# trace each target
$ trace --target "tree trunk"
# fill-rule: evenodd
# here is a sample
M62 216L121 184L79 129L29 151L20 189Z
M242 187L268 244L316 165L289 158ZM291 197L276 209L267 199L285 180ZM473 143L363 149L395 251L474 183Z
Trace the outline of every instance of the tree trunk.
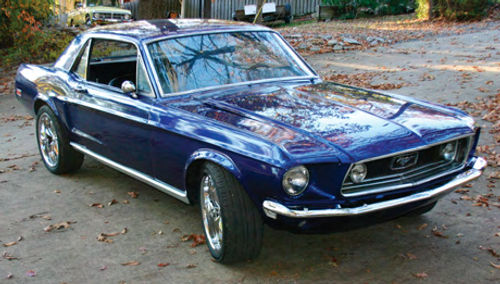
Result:
M203 2L203 9L201 17L205 19L209 19L211 16L211 8L212 0L202 0Z
M265 0L257 0L257 9L256 16L254 20L254 23L262 23L262 13L261 9L265 2Z
M167 9L167 2L170 1L178 1L176 0L169 0L167 1L163 0L140 0L140 2L138 6L138 15L139 19L150 19L165 18L168 16L166 15Z
M188 1L182 0L181 1L181 18L185 18L186 16L186 2Z

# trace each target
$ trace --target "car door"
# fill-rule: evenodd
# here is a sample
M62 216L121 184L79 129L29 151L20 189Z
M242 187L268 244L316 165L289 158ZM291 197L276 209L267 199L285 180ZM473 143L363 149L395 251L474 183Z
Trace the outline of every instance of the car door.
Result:
M145 75L143 61L136 45L130 42L100 38L92 38L84 46L81 53L76 59L71 69L69 83L73 91L74 98L68 106L69 117L75 142L85 147L89 150L120 164L147 174L151 174L150 151L151 153L150 140L151 130L148 123L150 107L154 101L154 97L149 81ZM138 85L135 93L124 93L120 87L125 80Z

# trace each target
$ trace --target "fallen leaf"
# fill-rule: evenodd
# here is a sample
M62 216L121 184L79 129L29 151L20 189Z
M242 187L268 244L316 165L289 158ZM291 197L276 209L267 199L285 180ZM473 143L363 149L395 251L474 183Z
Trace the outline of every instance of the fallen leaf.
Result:
M62 192L59 190L54 190L53 192L58 194Z
M13 278L13 274L12 273L8 273L6 277L6 279L12 279Z
M4 247L8 247L18 244L16 243L18 242L15 241L11 242L3 244Z
M469 189L460 188L460 189L455 190L455 192L460 194L464 194L470 191Z
M407 254L406 252L406 256L409 258L407 259L414 260L418 258L413 254L408 252Z
M122 203L125 204L129 204L130 203L129 200L123 200Z
M444 235L442 232L438 231L437 227L434 227L432 230L433 235L441 238L448 238L448 236Z
M127 194L132 198L137 198L138 197L138 193L134 192L128 192Z
M93 203L89 205L89 207L93 207L102 208L105 206L100 203Z
M140 262L136 261L131 261L129 262L121 263L122 266L135 266L140 265Z
M11 255L7 252L4 252L2 255L3 258L9 260L9 261L11 260L15 260L20 259Z
M495 268L498 269L500 269L500 264L495 264L492 262L490 262L490 265Z
M48 225L48 226L44 228L45 233L46 232L49 232L55 229L55 230L64 229L62 228L66 229L70 227L70 224L75 223L77 222L71 221L65 221L60 223Z
M189 264L185 267L189 269L193 268L196 268L198 266L194 264Z
M500 258L500 256L493 248L489 247L487 247L479 246L479 249L488 251L491 255L498 258L499 256Z
M113 240L105 238L107 237L103 235L105 234L103 234L102 233L98 235L97 238L98 241L108 243L113 243Z
M108 206L110 206L114 204L117 204L119 202L115 199L111 200L109 203L108 201Z
M32 270L28 270L26 273L26 274L28 277L32 277L36 276L36 272Z
M496 237L500 237L500 232L498 232L493 235Z
M128 231L129 230L125 227L120 233L122 234L126 234Z
M166 267L170 265L170 263L160 263L156 266L161 267Z
M193 240L193 242L191 245L191 247L195 247L199 245L204 244L206 243L205 236L201 234L193 234L189 235L185 235L181 237L181 240L184 242L191 240Z
M420 272L422 273L415 273L414 275L416 278L423 279L428 277L428 274L424 272Z
M419 232L420 231L426 228L428 225L427 223L424 223L418 227Z
M100 267L99 270L102 271L106 270L108 268L106 267L108 266L104 265Z

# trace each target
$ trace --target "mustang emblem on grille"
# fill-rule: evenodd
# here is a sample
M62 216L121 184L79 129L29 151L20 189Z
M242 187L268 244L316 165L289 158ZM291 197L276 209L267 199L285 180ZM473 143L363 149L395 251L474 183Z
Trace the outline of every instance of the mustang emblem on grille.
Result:
M394 170L399 170L408 168L416 164L418 159L418 153L409 153L411 154L407 154L399 156L393 158L391 164L391 169Z

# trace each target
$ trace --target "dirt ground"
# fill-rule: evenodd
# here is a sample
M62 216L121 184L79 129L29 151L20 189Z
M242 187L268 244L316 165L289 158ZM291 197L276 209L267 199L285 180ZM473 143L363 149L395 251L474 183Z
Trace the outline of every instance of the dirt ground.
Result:
M229 266L220 265L212 261L205 245L191 247L192 242L182 242L182 236L202 233L198 208L184 204L146 185L87 158L81 170L73 174L58 176L50 174L43 166L36 148L33 122L11 94L2 94L0 101L0 283L133 283L288 282L363 283L500 283L500 270L492 265L500 265L500 217L498 180L487 178L499 168L489 167L481 178L459 193L452 193L440 201L433 211L420 217L405 218L349 232L324 235L298 235L265 227L262 254L253 262ZM484 28L452 35L431 35L417 40L344 53L327 53L308 56L307 60L324 76L336 76L343 80L386 86L393 84L401 88L389 91L443 103L474 102L479 97L486 98L500 93L500 31L490 25ZM500 152L500 148L490 133L493 124L478 117L477 122L483 126L482 145L490 145L490 151ZM46 226L68 221L67 228L45 232ZM113 242L98 242L99 233L122 233L107 238ZM337 74L351 74L347 79ZM94 202L104 205L90 207ZM137 192L135 199L129 192ZM159 263L170 264L160 268ZM123 266L128 262L135 265Z

